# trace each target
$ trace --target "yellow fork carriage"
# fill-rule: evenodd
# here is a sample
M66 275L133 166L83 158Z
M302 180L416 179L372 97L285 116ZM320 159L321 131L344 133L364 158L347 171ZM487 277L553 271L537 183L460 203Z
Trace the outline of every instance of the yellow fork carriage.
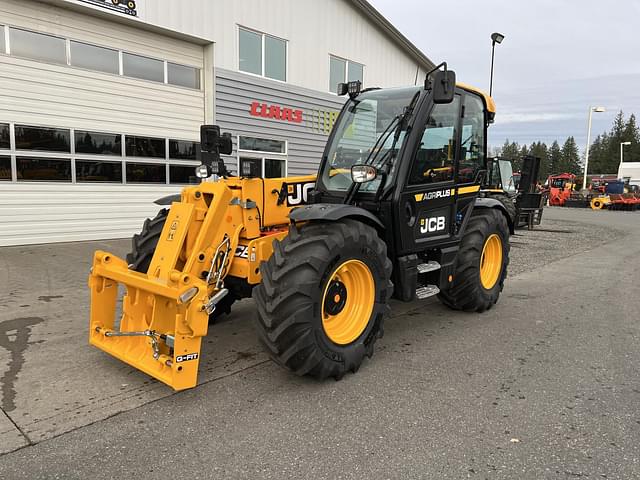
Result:
M108 252L96 251L88 283L91 292L90 343L178 390L196 386L202 336L207 334L209 316L228 292L222 281L228 274L245 280L252 286L261 281L259 265L273 254L273 239L281 239L287 234L288 216L291 207L300 203L315 180L315 175L275 179L227 179L186 188L182 192L180 201L172 204L147 273L132 271L126 261ZM122 300L120 316L118 303Z

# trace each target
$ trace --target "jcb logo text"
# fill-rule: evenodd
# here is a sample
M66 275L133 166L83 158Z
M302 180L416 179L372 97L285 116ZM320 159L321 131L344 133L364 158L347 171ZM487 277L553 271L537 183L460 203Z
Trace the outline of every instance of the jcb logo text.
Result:
M313 182L308 183L287 184L287 191L288 192L287 199L287 206L297 206L305 204L308 202L308 195L309 191L313 189L315 185L316 184Z
M442 231L446 229L446 217L442 216L438 217L428 218L421 220L420 231L424 234Z

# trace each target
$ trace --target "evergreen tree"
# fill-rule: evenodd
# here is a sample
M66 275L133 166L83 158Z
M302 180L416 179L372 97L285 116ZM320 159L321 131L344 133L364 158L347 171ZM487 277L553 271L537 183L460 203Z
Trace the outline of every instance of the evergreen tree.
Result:
M515 142L511 142L507 139L504 144L501 151L501 157L513 161L517 159L520 154L520 146Z
M637 125L635 115L631 115L629 120L625 121L623 112L621 110L614 120L611 130L598 136L591 146L588 169L590 174L613 174L617 173L620 159L620 143L628 141L633 143L625 148L625 161L640 160L640 132Z
M561 169L564 172L572 173L577 175L581 173L582 169L580 163L580 156L577 145L573 136L568 137L563 146L561 152Z
M605 156L603 159L601 171L596 173L607 174L618 173L620 143L624 141L624 136L625 124L623 112L621 110L617 115L614 121L613 127L609 135L609 140L606 145ZM589 170L590 174L592 172L590 168Z
M522 145L517 156L518 157L514 159L513 164L513 171L516 172L521 171L522 167L522 161L525 156L529 155L530 150L529 149L526 145Z
M550 174L554 174L565 173L560 171L561 165L561 161L562 153L559 144L555 139L548 151L548 154Z
M617 173L620 160L620 145L623 141L632 143L624 147L624 162L640 162L640 129L635 115L631 114L627 120L621 110L614 119L611 129L596 136L589 149L588 175L613 174ZM521 170L521 158L527 154L541 158L541 164L539 178L544 181L549 175L567 172L579 175L585 169L581 160L579 150L574 137L568 137L561 148L556 140L550 147L541 142L533 142L529 147L512 142L507 139L501 148L497 149L496 153L504 158L512 161L514 171Z
M623 158L625 162L640 162L640 130L636 122L636 118L634 114L631 114L625 125L622 135L622 142L631 142L631 145L624 146L624 156Z
M590 153L588 169L589 169L589 174L594 173L600 173L604 172L606 165L606 159L608 155L607 151L607 147L609 143L609 136L607 132L597 136L590 148Z

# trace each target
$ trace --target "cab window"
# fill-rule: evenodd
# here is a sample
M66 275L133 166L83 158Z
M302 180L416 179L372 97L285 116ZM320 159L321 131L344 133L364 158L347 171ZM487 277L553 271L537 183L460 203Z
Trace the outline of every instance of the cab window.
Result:
M456 96L452 103L435 105L424 129L421 140L413 160L409 183L412 185L427 184L448 181L454 179L455 156L460 104L460 97Z
M484 104L480 97L470 93L466 93L464 103L464 113L462 130L461 153L461 158L459 166L459 183L467 183L474 182L479 171L485 169L485 117Z

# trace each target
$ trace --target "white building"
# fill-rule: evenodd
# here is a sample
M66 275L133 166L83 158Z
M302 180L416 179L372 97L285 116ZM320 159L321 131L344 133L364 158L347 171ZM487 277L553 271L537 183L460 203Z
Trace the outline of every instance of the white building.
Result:
M622 162L619 164L618 177L620 179L629 180L630 185L636 185L640 186L640 162Z
M142 220L157 210L152 200L178 191L183 184L195 181L193 170L200 124L217 123L234 137L234 154L224 160L234 171L241 160L255 162L265 176L285 176L315 171L327 136L344 100L332 93L339 82L361 79L365 87L406 85L421 82L433 63L364 0L48 0L0 0L0 246L6 245L128 237L139 229Z

